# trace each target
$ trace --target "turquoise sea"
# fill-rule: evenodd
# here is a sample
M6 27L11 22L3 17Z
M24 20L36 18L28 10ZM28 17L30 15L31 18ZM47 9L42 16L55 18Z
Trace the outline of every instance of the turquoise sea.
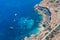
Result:
M42 20L42 15L39 15L37 11L34 10L34 6L40 2L41 1L43 0L0 0L0 40L23 40L23 38L27 36L28 37L32 34L37 34L39 30L38 29L38 22L39 24Z

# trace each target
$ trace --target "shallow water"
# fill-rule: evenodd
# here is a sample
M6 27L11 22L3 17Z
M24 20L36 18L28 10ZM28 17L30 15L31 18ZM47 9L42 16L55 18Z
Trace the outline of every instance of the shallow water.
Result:
M29 36L34 33L36 34L37 33L33 31L32 33L32 30L35 30L37 28L38 24L38 22L39 24L42 19L42 16L37 14L39 13L34 10L34 6L42 0L0 0L0 40L19 40L20 38L20 40L24 38L25 36ZM24 20L26 19L27 21L26 22ZM25 22L26 23L25 25L24 22ZM21 20L22 17L22 22ZM22 25L22 29L21 27ZM24 18L24 19L23 20L23 18ZM27 18L28 18L29 19L27 19Z

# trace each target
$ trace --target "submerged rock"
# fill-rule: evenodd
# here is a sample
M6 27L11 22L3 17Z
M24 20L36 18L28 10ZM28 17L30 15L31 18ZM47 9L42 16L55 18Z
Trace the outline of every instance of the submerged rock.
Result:
M18 23L22 30L24 28L27 29L31 29L34 24L34 20L32 19L27 18L23 17L19 19L21 20L18 22Z

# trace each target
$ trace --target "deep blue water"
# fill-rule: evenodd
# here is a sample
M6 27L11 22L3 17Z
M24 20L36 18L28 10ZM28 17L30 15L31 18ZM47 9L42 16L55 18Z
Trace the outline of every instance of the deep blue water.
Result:
M37 12L34 10L34 7L36 4L39 3L41 0L0 0L0 40L20 40L23 39L25 36L28 36L34 33L36 34L36 33L34 30L38 27L38 23L40 23L41 20L42 20L42 16L41 15L38 15L38 12ZM17 15L14 15L14 14L17 14ZM26 22L25 20L27 20ZM15 21L14 21L15 18ZM25 22L25 23L24 23ZM32 30L33 30L33 31ZM33 32L34 31L34 32Z

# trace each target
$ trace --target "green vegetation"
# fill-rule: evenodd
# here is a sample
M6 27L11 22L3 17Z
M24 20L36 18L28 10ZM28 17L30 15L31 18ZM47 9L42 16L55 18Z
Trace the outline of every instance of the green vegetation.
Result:
M56 30L60 30L60 24L56 29Z
M55 35L59 33L60 28L60 24L50 35L46 37L46 40L51 40ZM50 28L49 27L49 29L50 29Z
M53 29L50 27L47 28L51 31Z
M59 10L55 10L56 14L58 11Z
M52 3L56 0L50 0L50 3Z

